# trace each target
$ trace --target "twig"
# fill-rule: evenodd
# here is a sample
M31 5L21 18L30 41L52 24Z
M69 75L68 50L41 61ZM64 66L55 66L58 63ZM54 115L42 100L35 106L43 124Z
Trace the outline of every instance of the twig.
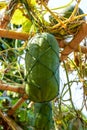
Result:
M71 86L69 82L70 82L69 79L68 73L66 67L65 62L63 62L66 74L67 81L68 85L69 94L70 98L70 101L74 110L76 111L72 98Z
M14 121L9 117L0 110L0 118L1 116L3 120L7 122L6 123L13 129L11 130L23 130L19 125L14 122L16 121Z
M76 5L69 19L71 19L69 20L73 19L78 9L79 4L81 0L79 0Z
M0 28L6 28L11 19L16 7L17 7L18 1L19 0L10 0L10 2L7 7L5 11L5 13L0 23Z
M18 108L21 106L24 101L28 99L28 95L24 94L22 98L21 97L13 107L12 105L12 108L8 111L8 115L13 115L14 113L17 109Z
M47 11L57 20L55 21L59 21L57 22L64 27L65 29L66 27L66 26L60 18L57 17L59 16L57 16L48 8L44 2L42 2L42 4Z
M24 89L20 87L15 87L5 84L0 83L0 90L4 90L9 91L7 90L15 92L22 94L23 94L23 97L19 99L15 105L13 106L12 107L8 112L9 115L12 115L16 110L16 109L20 107L23 102L27 99L28 99L29 96L26 94Z

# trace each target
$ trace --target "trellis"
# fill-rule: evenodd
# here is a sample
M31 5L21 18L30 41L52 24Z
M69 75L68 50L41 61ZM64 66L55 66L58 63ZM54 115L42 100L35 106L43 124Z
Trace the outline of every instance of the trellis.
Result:
M87 36L87 25L86 21L82 20L76 23L77 24L77 28L76 33L74 36L73 40L71 42L67 44L62 37L62 39L60 39L60 38L56 36L56 38L58 41L60 48L64 48L63 49L60 54L60 61L62 62L67 59L68 55L73 52L75 52L73 51L79 52L79 48L80 46L80 51L85 54L87 54L87 47L85 46L81 46L80 44L83 39ZM9 4L7 6L2 18L0 22L0 37L6 38L17 39L18 39L26 41L28 40L29 36L31 36L30 34L26 33L16 32L11 30L7 30L7 26L11 19L13 15L15 10L17 7L19 0L10 0ZM78 1L74 11L73 12L70 18L66 20L65 19L62 23L61 19L60 19L47 7L46 2L45 4L43 0L42 0L40 4L42 4L47 11L50 12L50 13L59 23L54 26L54 28L52 27L51 29L49 26L45 29L50 33L53 33L53 30L57 30L57 31L62 29L64 29L64 31L65 31L69 30L67 28L73 25L69 25L70 23L74 23L76 18L77 20L80 17L86 16L86 14L85 14L78 16L74 17L74 15L77 9L80 2L81 1ZM25 92L24 87L24 85L22 89L22 87L16 87L16 88L13 86L9 86L11 85L6 84L1 81L0 84L0 90L4 90L8 91L7 90L19 93L23 95L23 97L19 99L19 101L8 111L8 115L12 115L19 106L27 99L28 99L28 97ZM4 118L3 114L0 110L0 115ZM61 25L63 27L60 29ZM8 12L10 13L5 13ZM74 34L73 32L72 35ZM9 122L8 120L7 122ZM19 129L21 130L21 128ZM74 28L73 29L74 31ZM44 29L43 30L44 32Z

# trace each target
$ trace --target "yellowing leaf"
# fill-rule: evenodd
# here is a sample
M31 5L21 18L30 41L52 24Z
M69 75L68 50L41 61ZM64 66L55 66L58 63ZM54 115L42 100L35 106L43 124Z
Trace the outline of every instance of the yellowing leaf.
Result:
M34 5L36 4L36 0L27 0L28 4L31 5L29 4Z
M7 2L5 1L1 1L0 4L0 10L5 8L7 6Z
M13 17L12 18L11 23L18 25L22 25L26 20L27 19L19 9L17 9L14 13Z
M56 123L58 124L62 124L61 120L57 120Z

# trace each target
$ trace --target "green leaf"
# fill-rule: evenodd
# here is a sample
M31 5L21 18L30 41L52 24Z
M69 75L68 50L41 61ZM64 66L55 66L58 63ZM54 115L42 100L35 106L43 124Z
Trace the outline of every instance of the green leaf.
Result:
M27 32L29 32L31 28L32 24L30 20L26 19L27 20L23 23L22 27L22 31Z

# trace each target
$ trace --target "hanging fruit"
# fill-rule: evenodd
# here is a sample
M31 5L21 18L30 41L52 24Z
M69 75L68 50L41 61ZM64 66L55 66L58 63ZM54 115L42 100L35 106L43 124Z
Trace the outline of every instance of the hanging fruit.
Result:
M51 130L53 126L52 111L52 104L49 102L45 102L47 103L35 103L34 106L34 119L35 121L34 122L35 130Z
M34 101L35 102L44 102L49 101L56 97L58 95L59 91L59 57L59 48L58 43L54 36L48 33L44 33L39 33L37 34L28 41L28 45L26 50L25 59L26 77L26 89L25 87L26 92L29 96L30 100Z

